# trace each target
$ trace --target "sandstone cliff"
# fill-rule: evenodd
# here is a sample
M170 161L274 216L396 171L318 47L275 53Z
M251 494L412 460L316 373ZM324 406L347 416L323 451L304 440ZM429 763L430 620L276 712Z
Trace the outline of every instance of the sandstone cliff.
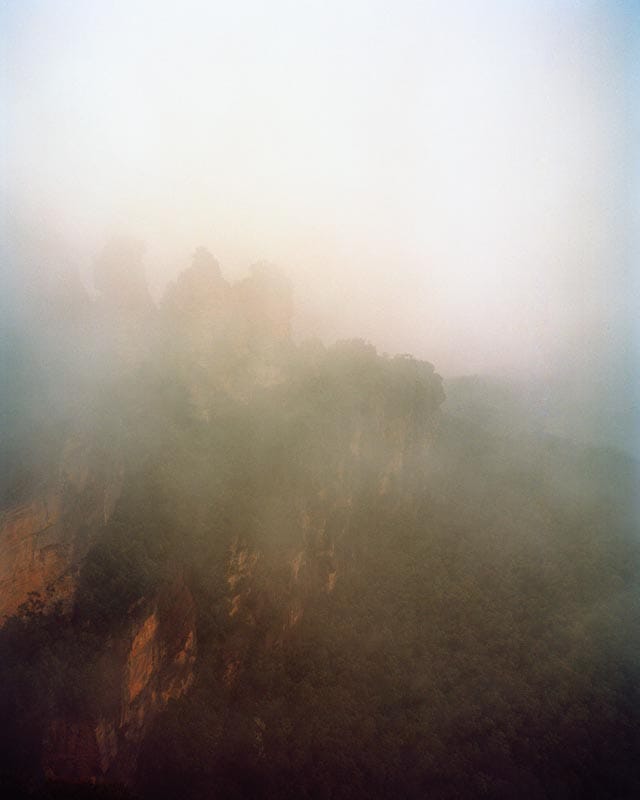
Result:
M43 766L46 778L76 783L110 780L129 780L134 771L138 752L146 731L156 715L172 700L181 697L193 683L196 652L195 604L182 576L178 576L153 597L144 599L131 609L125 629L105 642L103 652L98 658L99 668L109 682L116 687L116 696L112 702L105 704L98 714L84 718L78 717L55 718L50 721L44 735Z
M69 607L72 601L79 569L89 549L110 517L122 487L123 467L115 454L92 445L87 431L69 437L62 451L57 471L44 486L38 487L30 498L0 512L0 619L12 615L33 595L38 595L47 606L60 602Z
M151 305L136 247L107 249L97 264L99 295L93 308L67 335L87 334L83 356L62 382L55 369L46 379L59 395L78 393L78 402L65 407L49 467L18 502L4 508L0 520L0 614L24 613L22 634L38 640L41 617L54 611L68 650L54 657L75 667L85 690L67 702L68 687L55 681L45 709L39 711L42 738L36 749L46 778L71 782L135 781L138 754L161 711L184 696L197 680L196 657L203 650L208 668L206 680L231 693L241 687L247 665L282 646L303 621L308 607L330 596L352 573L362 545L354 531L374 505L414 507L425 480L425 465L444 394L431 365L408 358L384 358L363 341L347 342L331 349L297 347L291 340L291 286L270 265L257 265L248 279L231 285L222 276L217 262L204 250L197 251L193 263L168 290L159 312ZM86 366L90 361L94 381L85 381ZM257 742L265 731L257 721Z

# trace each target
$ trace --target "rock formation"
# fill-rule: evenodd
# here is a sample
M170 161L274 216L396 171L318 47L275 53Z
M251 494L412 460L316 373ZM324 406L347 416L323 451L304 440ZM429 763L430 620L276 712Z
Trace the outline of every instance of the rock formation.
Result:
M421 466L442 397L441 381L430 365L409 359L386 359L362 342L345 343L333 350L296 348L291 339L292 297L290 284L270 264L256 264L250 277L233 285L225 280L214 257L200 247L191 264L168 289L158 311L152 304L143 276L140 246L121 242L108 246L96 263L97 299L80 321L61 319L63 341L82 338L84 351L73 369L47 371L41 385L53 396L65 398L46 463L16 501L7 501L0 517L0 612L4 618L22 614L24 636L43 614L55 613L71 642L80 641L78 655L68 655L84 671L81 680L102 687L98 695L66 704L63 694L41 713L42 739L39 761L46 778L71 782L133 781L140 749L157 714L186 693L196 678L198 604L220 603L223 640L219 644L219 672L208 678L232 688L242 676L247 656L279 647L302 620L308 604L332 593L354 557L354 541L348 536L353 515L362 512L368 492L396 503L422 481ZM247 509L246 525L233 520L215 536L207 528L225 514L215 510L237 496ZM113 514L136 486L142 500L128 500L134 514ZM213 461L212 486L197 493L194 487ZM148 484L154 480L159 501L150 500ZM93 582L105 585L92 595Z
M45 731L42 757L44 773L48 779L72 783L129 780L134 771L138 752L146 731L156 715L170 700L180 698L192 685L197 650L196 643L195 610L193 599L182 577L178 577L153 597L145 598L129 611L126 627L115 640L106 642L104 650L98 657L101 669L119 689L116 701L93 716L52 718Z

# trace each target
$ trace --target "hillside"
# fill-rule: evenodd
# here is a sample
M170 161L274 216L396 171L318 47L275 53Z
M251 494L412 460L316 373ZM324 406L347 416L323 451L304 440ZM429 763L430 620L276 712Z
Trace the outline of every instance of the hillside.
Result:
M269 264L258 264L244 282L228 283L215 259L202 249L156 307L150 299L136 246L124 242L107 248L99 262L96 299L70 278L56 285L18 296L2 338L1 430L5 439L0 527L0 711L3 721L0 769L6 792L25 797L250 798L632 797L640 790L638 538L635 498L637 462L613 449L587 447L521 427L495 424L504 402L498 397L489 425L445 401L441 378L427 361L380 355L365 341L295 343L291 337L292 293L288 282Z

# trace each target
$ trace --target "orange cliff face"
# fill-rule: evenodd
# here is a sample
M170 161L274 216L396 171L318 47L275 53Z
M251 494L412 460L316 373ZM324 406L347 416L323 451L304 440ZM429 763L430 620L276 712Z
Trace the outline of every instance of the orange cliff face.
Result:
M124 630L104 640L96 656L100 678L96 686L116 687L117 699L98 699L102 711L97 715L87 709L65 717L53 716L43 732L42 768L48 779L92 784L107 779L129 780L134 771L139 747L152 719L172 699L180 698L193 683L197 644L194 602L181 574L164 583L152 597L144 597L129 610ZM123 486L122 464L95 452L81 437L69 439L62 456L58 480L30 501L4 511L0 519L0 607L3 620L19 611L20 606L37 593L45 613L54 605L61 605L64 612L71 612L83 561L111 516Z
M163 353L156 325L160 318L179 347L178 362L194 359L199 367L210 365L214 376L225 357L236 371L225 377L222 389L235 399L241 398L269 372L269 382L275 381L269 362L272 346L289 340L292 309L289 285L258 269L247 281L232 286L222 278L218 265L205 251L198 251L192 265L169 290L160 312L154 307L146 287L139 248L120 242L107 248L96 263L96 301L86 298L82 311L69 319L62 308L55 334L43 327L38 345L45 385L64 401L63 426L71 432L61 433L49 466L41 469L28 495L0 510L0 625L34 597L42 610L72 611L82 565L109 521L123 488L125 443L113 441L97 448L95 430L101 430L101 415L109 406L96 401L93 375L98 386L109 386L130 368ZM128 779L134 770L137 751L151 719L172 699L182 696L193 682L196 651L195 607L184 580L165 584L153 597L144 597L126 614L125 629L104 642L104 652L97 655L112 685L119 687L120 699L97 714L80 712L72 718L53 716L47 726L43 756L46 774L53 778L83 781L103 780L107 775ZM48 336L57 347L48 348Z
M0 613L3 619L16 613L21 604L25 603L33 592L49 599L52 595L61 600L68 600L73 590L73 579L71 573L72 554L73 546L61 524L61 497L53 492L27 504L4 511L0 523Z
M69 608L75 591L78 572L87 552L110 517L122 487L123 473L121 464L114 458L102 459L82 435L70 437L62 453L58 475L29 500L0 512L0 624L19 609L31 596L38 595L45 607L60 602Z
M180 574L151 598L140 601L131 611L131 619L125 631L114 640L107 641L99 658L106 676L120 689L116 701L103 708L99 714L52 719L45 733L43 749L43 768L47 779L81 783L92 782L130 780L144 736L155 716L172 700L184 696L193 682L197 648L194 601Z
M308 367L318 372L320 388L336 389L335 414L320 417L319 432L309 425L306 456L315 462L299 466L310 473L297 490L286 480L272 487L279 502L265 509L263 525L232 533L227 550L215 550L216 568L223 567L222 593L227 604L225 638L220 647L220 672L211 679L230 685L241 681L250 653L279 646L303 623L312 606L346 585L358 554L349 534L353 519L362 509L363 486L372 488L388 504L408 503L421 475L422 458L432 436L434 412L442 401L441 384L430 365L408 359L382 360L371 346L350 342L335 351L322 370L323 347ZM144 363L169 365L165 374L191 392L195 413L208 420L209 411L239 404L251 408L252 394L261 402L273 386L275 397L286 400L287 358L291 351L291 288L269 266L256 266L251 277L232 286L223 279L216 261L204 251L197 251L194 263L168 291L159 312L151 311L139 280L127 288L125 271L110 272L109 259L102 265L106 271L96 312L114 337L97 338L114 368L105 372L115 383L125 366ZM48 778L79 782L132 781L140 748L154 718L174 699L182 697L194 682L197 647L195 603L183 575L166 576L135 603L120 610L117 626L93 645L99 680L89 683L92 695L105 694L74 712L46 711L42 765ZM122 452L144 453L151 437L111 443L100 451L93 445L90 433L69 435L46 484L27 501L5 510L0 517L0 615L13 615L34 591L47 605L59 602L71 610L81 566L112 514L125 480ZM139 394L127 395L121 406L100 405L93 421L98 430L105 415L109 432L123 425L118 415L140 419L136 403L149 391L143 382ZM370 389L358 376L384 375L384 382ZM170 571L184 556L173 550Z

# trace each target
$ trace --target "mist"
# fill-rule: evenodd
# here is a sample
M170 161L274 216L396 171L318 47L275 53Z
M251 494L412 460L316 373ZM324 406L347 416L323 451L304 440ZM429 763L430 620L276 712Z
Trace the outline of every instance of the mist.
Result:
M196 245L207 245L233 277L263 258L278 264L294 281L298 306L297 333L327 340L363 335L388 352L411 352L434 361L445 374L505 373L548 377L568 367L585 374L614 359L617 374L631 364L631 319L637 287L632 275L637 123L631 116L637 85L638 12L633 3L399 3L392 9L377 3L236 3L232 4L143 2L123 3L28 2L5 5L1 13L4 109L3 188L5 220L57 236L72 251L82 273L90 277L92 259L110 233L129 233L147 243L147 277L155 297L184 266ZM619 388L631 389L628 374Z
M611 800L640 796L639 408L640 8L637 3L558 0L419 2L170 2L162 0L25 0L0 6L0 720L0 795L35 800L94 797L146 800L343 798L460 800L591 796Z

